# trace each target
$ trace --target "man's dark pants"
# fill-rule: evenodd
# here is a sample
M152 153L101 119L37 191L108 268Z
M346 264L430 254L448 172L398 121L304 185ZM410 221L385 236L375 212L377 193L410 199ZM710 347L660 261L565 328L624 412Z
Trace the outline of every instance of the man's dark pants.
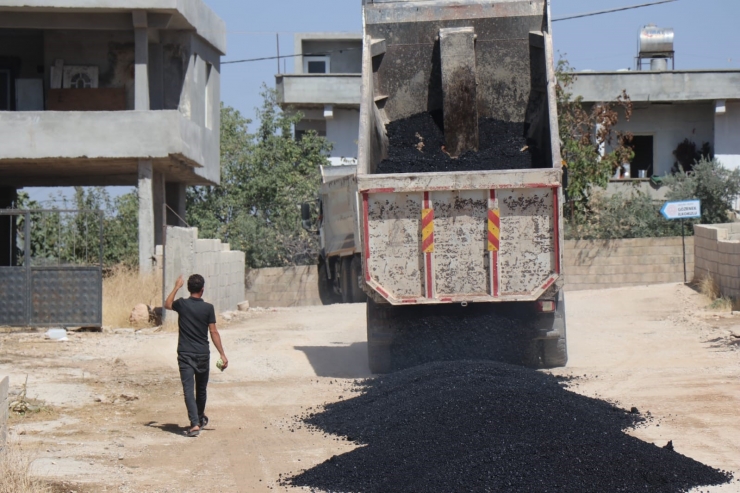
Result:
M207 396L207 386L209 378L209 371L210 359L208 355L199 355L182 353L178 355L178 362L185 402L191 427L199 426L205 411Z

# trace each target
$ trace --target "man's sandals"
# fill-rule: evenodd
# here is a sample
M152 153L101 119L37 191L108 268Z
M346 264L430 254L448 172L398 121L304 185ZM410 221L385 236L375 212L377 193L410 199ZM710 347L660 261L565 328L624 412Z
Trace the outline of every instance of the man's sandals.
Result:
M200 429L195 430L193 429L188 429L183 432L186 437L192 437L190 438L198 437L200 433Z
M201 430L202 430L206 427L209 422L209 421L208 417L204 415L201 419L199 425L199 429L197 430L189 429L184 431L184 435L187 437L192 437L192 438L200 436L199 435Z

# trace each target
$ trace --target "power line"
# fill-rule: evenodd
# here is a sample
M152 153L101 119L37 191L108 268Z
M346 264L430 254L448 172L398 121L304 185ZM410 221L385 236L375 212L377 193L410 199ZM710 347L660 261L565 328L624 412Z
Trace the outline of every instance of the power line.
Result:
M677 0L661 0L650 3L630 6L607 10L581 14L577 14L569 16L553 19L553 22L575 19L606 14L664 4L679 1ZM227 61L221 63L221 65L256 62L261 61L277 60L289 58L293 58L303 56L325 56L334 53L341 53L347 51L352 51L360 48L345 48L345 49L329 51L321 53L311 54L304 53L279 56L263 57L247 59ZM233 31L232 34L248 34L246 33L262 34L262 32L256 31Z
M644 4L630 6L607 10L588 13L571 15L569 16L553 19L553 22L568 20L587 17L600 15L604 14L617 12L646 7L674 2L679 0L663 0Z
M221 62L221 65L241 63L246 63L260 61L273 60L277 60L287 58L291 58L305 56L305 57L320 56L326 56L335 53L341 53L349 51L355 51L361 48L342 48L344 49L337 50L327 51L319 53L306 53L296 54L277 56L254 58L250 59L236 60Z
M291 58L301 56L322 56L319 55L295 54L289 55L266 57L239 60L221 62L221 65L232 64L253 62L260 61L273 60L287 58Z

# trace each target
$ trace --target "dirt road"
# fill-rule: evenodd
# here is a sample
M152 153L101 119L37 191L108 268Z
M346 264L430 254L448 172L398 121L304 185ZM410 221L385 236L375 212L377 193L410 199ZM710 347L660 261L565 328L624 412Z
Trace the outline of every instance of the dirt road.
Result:
M185 439L178 431L187 422L175 361L176 334L127 331L73 334L69 343L45 342L40 334L0 335L0 374L10 373L15 391L28 373L28 394L46 402L49 409L24 420L15 418L12 425L13 436L35 453L34 472L56 482L58 491L181 492L216 491L266 492L286 490L277 484L281 476L302 470L353 448L352 443L310 433L293 419L312 407L352 396L353 379L369 376L365 342L364 305L338 305L258 313L221 331L231 365L225 373L212 372L208 408L211 424L199 439ZM638 438L662 445L672 439L677 451L715 467L730 470L740 477L740 356L731 333L740 318L703 312L701 297L684 286L665 286L567 294L570 365L556 373L579 376L572 388L577 392L619 402L623 407L636 407L654 418L650 424L633 432ZM709 491L740 492L740 481Z

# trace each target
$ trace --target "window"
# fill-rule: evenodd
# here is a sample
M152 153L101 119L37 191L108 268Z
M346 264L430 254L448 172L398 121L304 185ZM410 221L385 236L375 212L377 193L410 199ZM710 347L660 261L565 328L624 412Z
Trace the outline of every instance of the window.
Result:
M303 59L304 69L304 73L313 74L326 74L330 73L330 56L304 56Z
M630 146L631 146L635 153L635 156L631 165L631 177L638 177L639 175L638 171L646 171L646 176L650 176L655 173L653 165L654 151L654 136L650 135L634 135Z
M298 141L302 140L302 138L306 135L309 130L296 130L295 133L295 139ZM315 132L317 133L317 135L321 137L326 137L326 131L324 130L319 130Z
M0 70L0 111L11 111L11 74L10 70Z
M298 142L305 136L308 131L315 131L317 135L322 137L326 137L327 133L327 128L325 120L313 120L305 119L295 124L295 138Z

